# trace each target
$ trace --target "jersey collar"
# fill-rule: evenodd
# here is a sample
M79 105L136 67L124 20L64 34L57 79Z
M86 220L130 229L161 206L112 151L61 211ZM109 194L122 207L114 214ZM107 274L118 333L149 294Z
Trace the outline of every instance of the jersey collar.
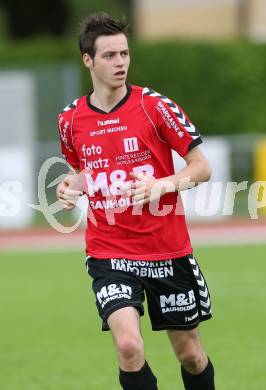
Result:
M131 94L132 90L131 86L128 84L126 84L127 91L125 96L108 112L106 112L95 106L91 104L90 99L90 97L93 92L92 90L86 97L86 101L89 108L99 113L106 114L114 112L122 106L127 101Z

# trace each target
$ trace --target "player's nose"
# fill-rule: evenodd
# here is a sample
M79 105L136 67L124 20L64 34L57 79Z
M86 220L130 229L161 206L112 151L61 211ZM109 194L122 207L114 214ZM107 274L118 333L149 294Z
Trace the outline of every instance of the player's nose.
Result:
M124 65L125 61L125 60L122 55L119 54L116 58L116 66L120 66L120 67Z

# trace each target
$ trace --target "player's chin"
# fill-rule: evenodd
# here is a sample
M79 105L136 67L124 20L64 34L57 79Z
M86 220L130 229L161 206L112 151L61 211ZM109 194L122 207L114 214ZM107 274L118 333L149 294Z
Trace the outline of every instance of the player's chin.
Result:
M114 88L119 88L125 86L126 82L126 80L124 77L123 79L119 79L113 80L111 84L112 84L111 87Z

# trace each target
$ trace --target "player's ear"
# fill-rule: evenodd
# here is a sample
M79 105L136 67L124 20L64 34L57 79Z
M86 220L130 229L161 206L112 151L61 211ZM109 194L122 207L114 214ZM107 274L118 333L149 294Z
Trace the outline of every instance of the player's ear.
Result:
M93 67L93 59L88 53L84 53L82 57L83 58L83 62L86 68L90 69L90 71Z

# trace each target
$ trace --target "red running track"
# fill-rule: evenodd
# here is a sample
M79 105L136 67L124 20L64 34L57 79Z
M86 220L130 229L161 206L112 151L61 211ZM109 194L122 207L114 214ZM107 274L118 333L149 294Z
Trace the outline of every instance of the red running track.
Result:
M216 222L209 224L189 224L189 228L192 244L194 246L201 246L251 244L266 244L266 219L262 220L238 220L222 222ZM85 246L84 239L84 231L80 230L67 234L63 234L48 228L36 228L19 231L0 231L0 251L23 250L40 250L44 251L49 250L83 250Z

